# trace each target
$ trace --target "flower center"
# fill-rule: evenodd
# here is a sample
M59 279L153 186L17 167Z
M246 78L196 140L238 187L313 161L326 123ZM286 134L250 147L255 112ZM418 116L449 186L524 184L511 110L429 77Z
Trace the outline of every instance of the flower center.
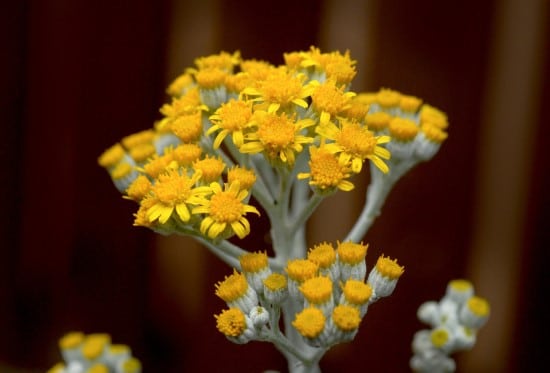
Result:
M243 214L243 204L232 193L228 192L222 192L212 196L211 201L210 210L210 214L213 219L218 222L222 222L227 223L235 222L239 220Z
M374 149L376 145L376 140L372 132L360 126L360 124L356 122L348 123L350 122L345 122L341 130L337 135L335 140L339 144L344 147L346 151L356 157L363 158L374 153Z
M284 114L280 116L271 114L266 116L266 117L259 127L257 133L258 137L262 144L271 150L276 152L288 146L294 142L295 136L295 123Z
M337 186L339 182L343 180L346 176L346 167L340 163L335 156L327 151L320 150L311 154L310 167L311 178L319 187L323 188Z

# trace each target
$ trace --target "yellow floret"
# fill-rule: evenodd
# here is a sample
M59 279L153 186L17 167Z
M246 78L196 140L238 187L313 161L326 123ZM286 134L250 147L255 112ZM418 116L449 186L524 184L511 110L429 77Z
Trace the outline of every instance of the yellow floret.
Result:
M239 259L240 265L243 272L254 273L258 272L268 267L268 258L266 252L255 252L253 253L249 253L242 255Z
M320 276L318 277L314 277L304 281L299 289L307 300L311 303L318 305L327 302L331 298L333 289L333 285L331 280L328 277Z
M348 332L355 330L359 327L361 321L360 312L358 308L351 306L343 305L339 305L334 308L332 315L332 319L334 323L340 330Z
M243 313L240 309L236 308L232 308L222 311L221 314L215 316L217 322L216 326L219 331L225 335L229 337L238 337L245 331L246 327L246 322L245 317Z
M376 266L379 273L383 276L392 279L398 279L404 272L404 267L399 265L396 260L393 260L388 257L380 256L377 261Z
M243 273L239 273L235 270L233 274L225 277L223 281L219 282L215 285L216 289L215 294L223 300L227 302L232 302L240 298L245 295L248 289L248 284L245 277Z
M296 315L295 320L291 323L298 331L301 335L307 338L314 338L318 336L323 331L325 324L326 319L322 311L316 308L312 307L308 307Z
M370 285L358 280L352 279L347 280L342 289L344 294L345 298L348 302L358 306L365 304L370 298L372 294L372 289Z
M295 259L288 261L286 271L289 277L299 283L316 276L318 272L318 265L312 261L305 259Z
M340 261L347 264L351 265L355 265L360 263L364 261L367 253L368 245L364 245L359 243L349 242L345 242L343 243L339 243L337 249L338 256Z

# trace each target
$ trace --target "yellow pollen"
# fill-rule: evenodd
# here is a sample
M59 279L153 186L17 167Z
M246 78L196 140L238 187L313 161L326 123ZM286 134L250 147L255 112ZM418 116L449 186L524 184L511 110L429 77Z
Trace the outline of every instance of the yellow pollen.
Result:
M181 115L174 119L174 120L171 124L171 131L183 141L188 143L196 141L201 136L202 132L202 121L201 117L202 115L200 111L194 113Z
M377 113L368 114L366 117L366 124L368 128L374 131L379 131L383 130L388 127L390 122L392 118L388 113L384 112L375 112Z
M236 166L228 171L227 179L229 184L231 184L236 181L238 181L242 189L250 190L254 184L256 180L256 176L254 171L239 167L240 166Z
M468 298L467 304L468 308L471 312L477 316L482 317L489 315L490 311L490 306L487 300L477 296L474 296L469 299Z
M348 302L358 306L365 304L370 298L372 294L372 289L370 285L358 280L351 279L347 280L342 289L345 296L345 298Z
M368 249L368 245L364 245L359 243L349 242L345 242L343 243L339 243L337 249L338 256L340 261L347 264L352 265L356 265L364 261Z
M321 276L315 277L305 280L299 288L299 289L307 300L311 303L318 305L327 302L331 299L333 289L333 285L331 280L328 277Z
M441 144L448 136L448 135L445 131L438 127L429 123L430 122L426 122L421 125L420 129L427 139L438 144Z
M135 201L140 201L150 192L152 185L148 178L143 175L139 175L130 185L126 192L127 196L131 199Z
M216 289L215 294L223 300L227 302L232 302L240 298L245 295L248 289L248 284L244 275L235 271L232 275L228 276L221 282L219 282L215 285Z
M189 144L181 144L176 147L172 152L172 158L177 161L179 165L184 166L189 166L195 161L199 159L202 153L202 149L196 144L191 143Z
M202 172L202 180L207 183L213 182L218 180L221 176L225 168L225 163L221 159L207 156L207 157L201 160L195 161L193 164L193 169Z
M389 124L389 128L390 136L395 139L406 142L414 139L418 132L419 128L412 120L401 118L396 117L391 120Z
M398 92L393 90L387 89L382 89L377 93L376 98L377 102L384 108L394 107L399 105L401 98L401 94Z
M263 280L263 284L267 287L266 288L274 292L279 291L286 289L287 285L287 281L286 276L283 275L278 273L273 273Z
M242 271L246 273L255 273L267 268L268 266L268 258L266 252L255 252L253 253L249 253L242 255L239 259Z
M109 148L110 149L105 150L102 154L98 159L99 165L105 168L111 167L115 165L122 159L125 154L125 152L121 144L117 143Z
M106 334L89 334L85 339L81 350L84 357L91 360L98 358L101 355L105 348L110 342L110 336Z
M230 191L222 191L222 192L215 194L211 197L210 216L217 222L222 222L229 223L239 221L240 217L244 214L244 206L240 200Z
M319 267L324 269L329 267L336 262L336 253L332 244L325 242L315 246L308 251L307 258L311 261L319 265Z
M62 350L69 349L71 349L77 347L83 342L85 337L83 333L79 332L70 332L63 336L59 341L59 345Z
M126 162L123 162L116 165L110 173L111 177L115 180L118 180L128 176L129 175L134 171L134 167Z
M225 81L226 75L227 77L227 72L217 68L210 68L212 69L200 70L196 73L195 78L199 87L206 89L213 89L223 85Z
M335 325L341 330L347 332L355 330L359 327L361 321L360 312L356 307L344 305L337 305L333 310L332 315L332 319Z
M240 309L236 308L232 308L222 311L221 315L215 315L217 323L216 325L218 330L225 335L231 337L238 337L245 331L246 327L246 322L245 317L243 313Z
M130 149L140 145L150 143L154 138L155 134L153 130L145 130L140 132L126 136L121 141L126 149Z
M312 307L308 307L296 315L295 320L291 323L298 331L301 335L307 338L315 338L323 331L325 324L326 319L322 311L316 308Z
M318 265L310 260L304 259L295 259L288 261L286 271L289 277L299 283L301 283L306 280L317 276L318 270Z
M156 152L156 150L153 144L149 143L145 143L143 144L137 145L129 150L129 155L137 162L142 162L146 161L149 157L153 156Z
M376 266L379 273L383 276L392 279L398 279L404 272L404 267L399 265L395 259L393 260L388 257L380 256L377 261Z
M438 348L442 347L448 342L449 338L449 334L447 330L440 328L441 329L436 329L431 332L430 337L431 341L434 346Z

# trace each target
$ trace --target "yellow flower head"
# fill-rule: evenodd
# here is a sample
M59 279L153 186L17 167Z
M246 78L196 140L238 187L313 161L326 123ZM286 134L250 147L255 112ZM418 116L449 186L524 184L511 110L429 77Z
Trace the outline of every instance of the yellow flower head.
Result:
M170 121L181 115L194 113L199 109L203 108L201 104L200 97L199 89L196 87L190 89L183 95L179 97L172 99L172 102L169 104L165 104L160 108L160 113L164 115L165 119L159 124L160 130Z
M311 261L315 262L319 267L321 269L327 269L331 266L336 262L336 252L332 244L326 242L314 246L314 247L308 250L307 258Z
M210 119L213 125L207 130L206 135L209 135L215 132L220 131L217 135L213 144L215 149L219 148L226 136L230 134L233 142L238 148L241 147L244 141L244 135L243 131L248 127L252 116L252 104L251 102L231 100L227 103L223 103L209 119Z
M344 158L344 162L351 161L351 168L353 172L357 173L361 172L363 160L367 159L371 160L382 172L387 173L389 169L382 159L390 159L390 151L378 145L389 142L390 138L387 136L375 136L367 127L360 124L359 122L342 119L338 127L334 124L329 122L324 125L317 127L316 131L323 137L334 141L334 143L327 144L326 148L333 153L340 153L340 157Z
M152 185L149 179L144 175L139 175L132 183L126 191L127 198L131 199L135 201L140 201L148 195L151 189Z
M404 272L404 267L399 265L395 259L393 260L388 257L381 255L378 259L376 263L376 268L381 275L388 278L393 279L398 279Z
M366 115L365 122L369 129L375 132L379 132L384 130L388 127L390 122L392 118L390 114L382 111L378 111L380 112L370 113Z
M311 119L305 119L296 121L295 116L290 116L285 113L273 113L262 111L255 111L254 116L253 123L256 129L245 137L246 142L239 150L243 153L257 153L264 152L270 161L275 161L279 159L284 163L289 165L293 165L295 160L295 153L300 153L303 149L303 144L308 144L313 142L313 138L308 136L301 135L302 130L313 125L314 121Z
M329 80L321 84L317 84L311 96L312 102L312 106L316 112L320 113L320 121L321 125L328 123L332 117L351 107L350 101L356 94L353 92L344 92L344 86L338 86L335 81Z
M112 168L122 160L126 153L124 149L120 143L118 143L105 150L98 159L99 165L105 168Z
M194 62L196 66L200 69L206 69L215 68L223 70L229 72L231 72L235 66L239 64L241 60L240 52L236 50L233 54L223 51L218 54L215 54L203 57L196 58Z
M190 166L201 157L202 149L199 145L192 143L188 144L181 144L176 147L172 152L172 158L177 162L179 166L186 167Z
M367 253L368 245L364 245L360 243L348 242L338 243L338 244L337 251L339 259L342 263L345 263L350 265L354 265L365 262L364 261Z
M187 114L183 114L175 118L171 123L170 128L173 133L185 143L189 143L194 142L198 140L202 134L202 115L201 111L197 111Z
M282 67L277 69L271 69L265 80L257 81L254 87L247 87L241 93L247 96L258 96L253 100L263 103L269 112L274 112L281 108L285 110L295 105L305 108L309 106L305 99L311 95L312 89L309 85L305 85L305 75L295 74L289 71L286 68Z
M346 305L339 305L334 308L332 315L332 319L336 327L342 331L348 332L353 331L358 329L361 321L361 318L359 309L355 307Z
M419 132L419 128L412 120L398 117L391 119L389 126L389 132L391 137L396 140L404 142L408 142L413 140Z
M200 172L202 176L201 179L202 182L208 184L219 180L226 166L224 162L220 158L216 157L212 157L207 155L205 158L198 160L194 161L192 167L196 172Z
M219 183L211 183L210 188L213 193L209 199L203 198L198 202L198 206L193 209L193 214L204 214L200 227L201 233L213 239L219 236L230 236L235 233L241 239L250 233L250 224L244 215L250 212L260 215L257 209L253 206L242 203L249 191L241 189L238 182L230 184L225 184L225 189L222 189Z
M150 158L147 161L143 166L142 169L147 175L153 178L157 177L162 173L166 172L170 165L173 160L173 156L172 152L168 152L165 154L160 156L157 154L155 154Z
M285 269L290 279L294 280L298 283L302 283L306 280L317 276L319 267L316 263L307 259L292 259L294 260L289 260Z
M227 179L228 183L230 184L235 182L239 182L242 189L250 190L254 184L256 180L256 175L254 171L238 166L236 166L228 170Z
M184 222L188 222L191 216L188 205L196 202L198 197L210 193L210 189L206 187L194 187L201 176L201 172L195 172L190 178L186 171L171 170L166 173L160 175L151 189L152 201L154 201L147 211L147 217L150 222L158 221L162 224L166 223L175 210L178 217Z
M215 315L216 321L216 326L219 331L225 335L229 337L238 337L243 334L246 328L246 323L245 316L241 310L237 308L232 308L225 310L219 315Z
M372 294L372 289L370 285L358 280L352 279L348 279L342 287L342 292L346 301L352 305L357 306L363 305L368 302Z
M300 173L297 175L298 179L303 179L310 178L309 184L314 187L321 193L331 193L337 188L344 191L350 191L355 187L351 182L347 180L351 175L351 171L350 162L338 157L333 154L324 146L318 147L310 146L310 159L309 163L310 173Z
M239 262L241 266L242 271L246 273L254 273L262 271L268 267L268 258L266 252L254 252L252 253L247 253L243 255L239 258Z
M167 94L174 97L178 97L185 93L190 88L194 87L194 81L192 75L188 73L183 73L176 78L168 87L166 91Z
M304 337L312 339L318 337L324 329L325 325L326 319L322 311L317 308L313 307L306 308L296 315L295 320L291 323L298 331Z
M244 274L240 273L235 270L234 273L229 276L226 276L224 280L215 284L216 289L215 294L219 297L226 302L233 302L246 295L249 286Z
M302 293L307 301L311 304L318 305L327 302L332 299L333 288L333 284L330 278L322 276L318 276L306 280L300 285L299 289Z

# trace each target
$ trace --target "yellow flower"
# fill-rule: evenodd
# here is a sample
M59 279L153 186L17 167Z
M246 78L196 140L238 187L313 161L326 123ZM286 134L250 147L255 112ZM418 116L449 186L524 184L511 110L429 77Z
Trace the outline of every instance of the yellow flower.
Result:
M225 310L219 315L215 315L216 321L216 326L219 331L225 335L229 337L238 337L243 334L246 329L246 325L245 316L241 310L237 308L232 308Z
M221 130L217 135L213 143L214 149L218 149L227 135L231 134L232 141L238 148L241 147L244 141L244 136L243 131L249 124L252 114L252 104L251 102L231 100L227 103L222 104L220 108L209 118L213 125L207 130L206 135L209 135L219 130Z
M311 95L313 88L309 85L305 84L306 76L302 74L297 75L284 67L275 69L271 69L265 80L257 81L254 87L247 87L241 93L248 96L258 96L254 101L262 102L266 107L269 112L274 112L281 108L285 110L289 108L294 104L303 108L307 108L308 104L305 99Z
M202 133L202 116L201 111L198 110L194 112L187 114L183 114L175 118L171 123L170 128L173 133L185 143L190 143L195 141L199 139Z
M332 117L351 107L350 99L356 95L354 92L344 92L344 86L337 87L335 80L329 80L321 84L316 83L318 82L312 83L316 86L311 96L312 102L312 108L318 113L319 113L321 125L328 123Z
M203 196L211 191L209 187L194 187L201 176L201 172L195 172L190 178L185 171L171 170L166 173L160 175L155 183L151 188L152 197L154 201L147 211L147 217L150 222L158 221L162 224L166 223L175 210L179 218L184 222L188 222L191 216L188 205L196 203L198 196Z
M389 142L390 136L376 136L366 127L355 121L349 121L342 118L338 127L334 124L329 122L316 128L316 132L327 139L334 140L334 143L327 144L326 147L331 153L340 153L340 157L347 161L351 161L351 168L353 172L358 173L362 170L362 164L365 159L370 159L382 172L387 173L389 169L382 159L390 159L390 151L378 145Z
M310 178L309 184L317 189L321 193L329 193L333 191L337 188L344 191L350 191L355 187L348 179L351 174L351 170L349 162L342 158L339 158L327 150L325 146L318 147L310 146L310 159L309 163L310 173L300 173L297 175L298 179L303 179Z
M228 183L232 183L238 181L242 189L250 190L256 181L256 174L251 170L239 166L235 166L228 171L227 178Z
M193 163L192 168L197 172L201 172L201 182L208 184L219 180L226 166L224 162L220 158L212 157L207 155L204 159L197 160Z
M203 198L199 200L198 206L193 209L193 214L206 214L200 225L200 232L213 239L219 236L229 236L234 233L241 239L250 233L250 224L244 215L250 212L260 215L257 209L253 206L245 204L242 201L248 196L248 191L240 188L240 184L237 182L226 185L223 191L219 183L211 183L210 188L213 193L210 199Z
M230 72L233 70L233 67L239 64L241 59L239 51L235 51L232 55L227 52L223 51L218 54L215 54L203 57L196 58L194 62L196 66L200 69L204 69L215 68L223 70Z
M255 153L264 152L270 160L275 161L279 159L283 162L293 166L295 159L295 153L300 153L303 149L303 144L313 143L313 138L308 136L301 135L302 130L315 124L312 119L306 119L295 121L295 116L288 116L285 112L280 114L261 111L254 112L253 125L257 127L256 131L249 134L245 137L246 143L239 148L242 153Z

